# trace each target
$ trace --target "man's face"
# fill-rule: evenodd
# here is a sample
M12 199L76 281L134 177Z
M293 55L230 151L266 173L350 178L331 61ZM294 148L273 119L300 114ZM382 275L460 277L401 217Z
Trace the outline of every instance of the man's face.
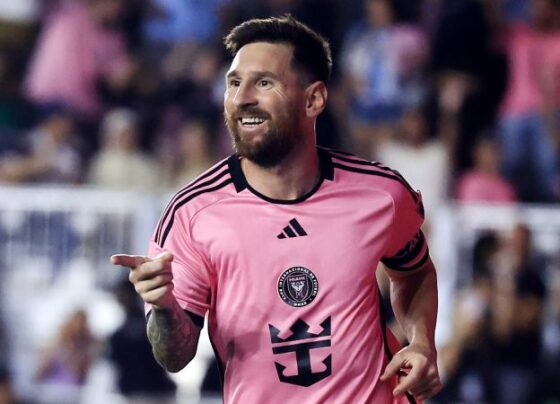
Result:
M288 45L257 42L243 46L236 55L226 76L226 91L224 97L224 111L226 123L232 137L235 149L238 154L264 167L276 166L295 148L302 135L301 121L304 114L305 100L305 89L297 73L291 65L292 57L292 48Z

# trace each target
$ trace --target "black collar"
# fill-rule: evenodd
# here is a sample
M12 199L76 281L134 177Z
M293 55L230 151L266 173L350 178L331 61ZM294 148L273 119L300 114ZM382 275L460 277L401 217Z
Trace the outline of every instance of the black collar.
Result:
M308 192L299 198L291 200L281 200L268 197L260 193L249 185L241 168L240 157L236 154L231 155L228 160L229 167L236 190L238 193L246 189L265 201L280 204L293 204L301 202L307 199L315 193L320 187L324 179L331 181L334 179L334 170L331 158L329 154L325 149L318 147L317 152L319 157L320 171L320 178L316 185Z

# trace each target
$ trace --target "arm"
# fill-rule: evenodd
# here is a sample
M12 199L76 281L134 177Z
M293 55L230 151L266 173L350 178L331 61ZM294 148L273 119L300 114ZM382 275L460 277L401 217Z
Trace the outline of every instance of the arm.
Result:
M434 336L438 303L437 298L437 285L435 269L432 261L428 260L423 266L416 270L408 272L387 270L390 279L391 291L391 302L396 318L406 335L409 342L413 344L435 353Z
M127 266L130 270L129 279L142 299L152 307L148 322L147 329L148 338L152 346L154 355L159 364L169 372L177 372L186 366L195 356L200 333L200 329L180 306L172 293L173 287L173 277L171 269L172 254L166 252L159 255L154 260L141 256L117 255L111 257L111 262L115 265Z
M168 371L173 372L177 372L182 369L194 358L196 351L200 332L200 328L194 324L188 315L177 305L176 307L168 309L153 309L149 318L147 328L148 339L152 345L154 355L158 363Z
M435 269L432 261L429 260L419 268L412 271L396 271L387 269L391 284L391 302L397 320L403 329L410 344L394 355L381 378L383 382L404 369L406 374L400 378L399 382L393 393L399 395L410 392L420 399L425 399L433 396L439 392L442 387L436 363L437 357L434 340L434 336L437 313L437 285Z

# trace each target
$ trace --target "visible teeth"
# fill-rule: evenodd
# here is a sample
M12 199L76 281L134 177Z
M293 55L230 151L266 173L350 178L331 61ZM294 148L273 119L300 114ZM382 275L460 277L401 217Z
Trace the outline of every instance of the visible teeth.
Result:
M264 122L265 120L265 119L257 117L246 117L241 119L242 124L259 124Z

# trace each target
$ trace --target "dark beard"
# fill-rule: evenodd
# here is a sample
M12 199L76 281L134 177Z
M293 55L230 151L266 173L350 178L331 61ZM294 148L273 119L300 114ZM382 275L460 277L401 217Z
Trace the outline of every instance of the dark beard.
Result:
M247 159L262 167L267 168L273 167L279 165L290 153L295 147L297 142L299 127L297 119L296 111L279 117L278 121L281 125L275 125L269 118L268 122L270 129L265 133L260 142L246 142L242 139L237 126L238 119L243 113L270 117L264 112L254 108L248 108L244 111L238 112L229 117L225 115L225 120L233 142L233 147L238 155Z

